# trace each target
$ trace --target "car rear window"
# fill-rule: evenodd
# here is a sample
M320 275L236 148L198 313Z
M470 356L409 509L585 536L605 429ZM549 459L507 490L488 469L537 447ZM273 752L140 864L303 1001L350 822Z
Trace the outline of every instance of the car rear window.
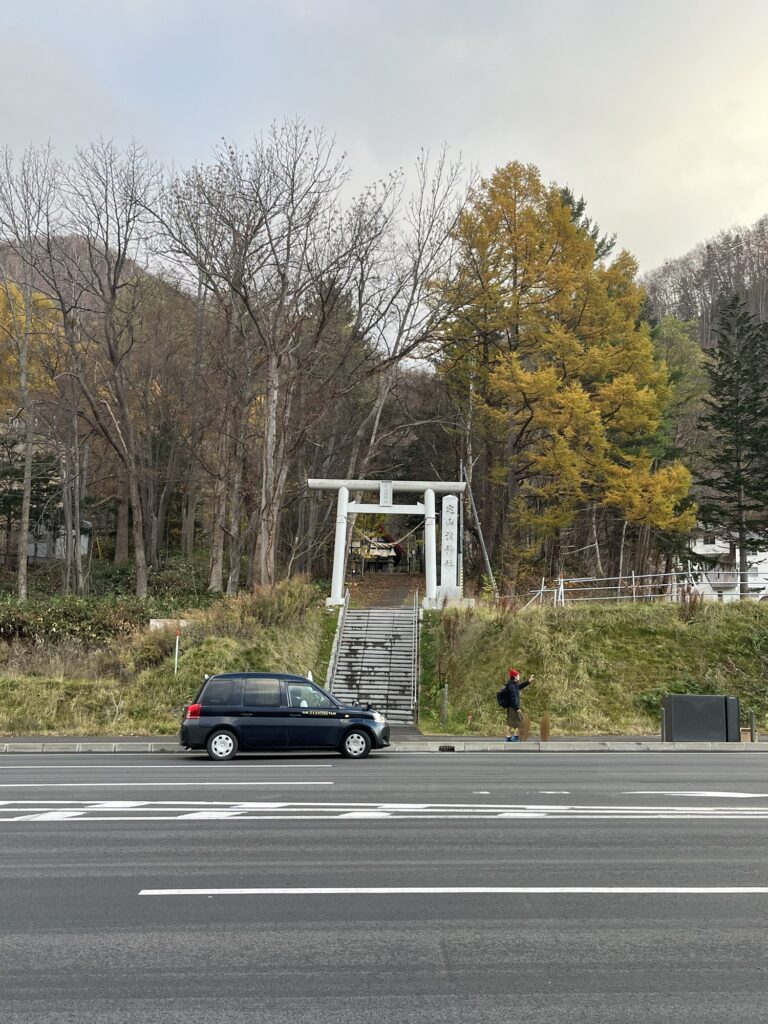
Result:
M279 680L270 678L244 678L243 704L247 706L279 706L281 702Z
M232 699L235 680L223 678L219 679L214 678L208 681L204 689L202 696L201 703L213 706L230 704Z

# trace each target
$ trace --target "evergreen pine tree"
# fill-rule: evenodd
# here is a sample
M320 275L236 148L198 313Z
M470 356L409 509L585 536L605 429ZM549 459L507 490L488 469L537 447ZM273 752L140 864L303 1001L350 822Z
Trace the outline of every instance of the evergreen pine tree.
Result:
M708 434L703 467L699 483L703 489L700 506L703 523L727 530L739 551L740 597L747 596L748 552L762 546L768 539L768 377L768 325L761 323L748 311L739 296L733 296L722 302L715 332L719 342L707 365L710 392L700 424Z

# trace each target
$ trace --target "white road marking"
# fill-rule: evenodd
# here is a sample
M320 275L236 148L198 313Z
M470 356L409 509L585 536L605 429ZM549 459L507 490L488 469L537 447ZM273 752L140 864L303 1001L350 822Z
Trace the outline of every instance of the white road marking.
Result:
M509 811L499 813L496 817L503 818L545 818L547 815L542 812L530 811Z
M226 888L162 889L143 889L138 892L139 896L226 896L231 895L286 896L391 895L513 894L520 895L768 895L768 886L694 887L672 886L449 886L411 886L407 887L366 887Z
M540 795L570 795L570 791L553 790L551 791L539 791Z
M109 764L69 765L38 764L34 765L0 765L3 771L12 770L46 770L58 772L64 770L82 771L107 769L111 771L120 770L140 770L144 771L167 770L176 770L182 772L200 769L190 769L187 763L177 763L170 765L113 765ZM262 770L266 769L287 770L295 769L334 768L332 763L321 763L317 764L309 762L280 764L244 763L240 761L233 765L226 765L201 762L202 766L219 772L225 767L230 767L238 771L249 769L255 769ZM137 756L131 753L131 757Z
M344 812L338 815L338 817L347 819L354 818L367 818L369 819L374 818L378 819L391 817L391 813L386 811L366 810L354 811Z
M88 810L101 810L136 809L147 805L147 801L124 801L116 800L114 801L102 801L98 803L93 803L88 805Z
M4 801L0 807L0 824L17 821L49 820L101 822L110 821L150 821L224 819L253 821L385 819L389 820L512 821L519 819L604 821L622 820L643 821L672 820L725 821L768 821L768 806L679 806L528 804L432 804L299 801L292 802L246 801L168 800L149 801L41 800L20 799Z
M32 814L20 818L12 819L19 821L55 821L76 819L81 817L85 813L80 810L65 810L51 810Z
M159 782L150 780L143 782L44 783L0 783L0 788L6 789L13 788L81 788L98 789L110 787L125 788L196 787L255 786L334 786L333 781L293 781L227 781L215 782L211 781Z
M698 791L666 790L662 791L656 790L646 790L644 791L627 791L622 795L678 796L703 798L742 799L754 799L768 797L768 793L755 793L720 791Z
M382 803L375 805L375 806L382 810L393 810L400 811L415 810L419 811L427 809L432 805L425 803L418 803L414 804L410 803Z
M472 795L490 795L490 791L472 791Z
M232 805L232 808L238 810L277 810L287 806L283 803L258 802L242 802Z
M205 820L210 819L227 819L239 816L242 812L235 810L199 810L182 814L178 816L178 820L201 819Z

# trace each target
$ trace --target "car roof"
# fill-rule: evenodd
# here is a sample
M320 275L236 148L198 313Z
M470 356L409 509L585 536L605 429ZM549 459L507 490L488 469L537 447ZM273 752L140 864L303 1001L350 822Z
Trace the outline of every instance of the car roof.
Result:
M239 678L243 676L247 676L251 678L263 678L291 680L300 680L306 682L313 682L302 675L279 672L254 672L246 669L240 671L224 673L217 673L209 675L206 682L213 679L230 678Z

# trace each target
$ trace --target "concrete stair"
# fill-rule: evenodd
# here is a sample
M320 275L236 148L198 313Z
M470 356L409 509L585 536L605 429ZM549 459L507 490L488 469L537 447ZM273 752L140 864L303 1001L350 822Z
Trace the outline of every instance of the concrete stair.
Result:
M375 708L385 713L391 722L414 723L416 686L413 673L417 670L418 610L409 607L391 608L347 609L338 643L337 653L331 688L337 698L346 703L372 704Z

